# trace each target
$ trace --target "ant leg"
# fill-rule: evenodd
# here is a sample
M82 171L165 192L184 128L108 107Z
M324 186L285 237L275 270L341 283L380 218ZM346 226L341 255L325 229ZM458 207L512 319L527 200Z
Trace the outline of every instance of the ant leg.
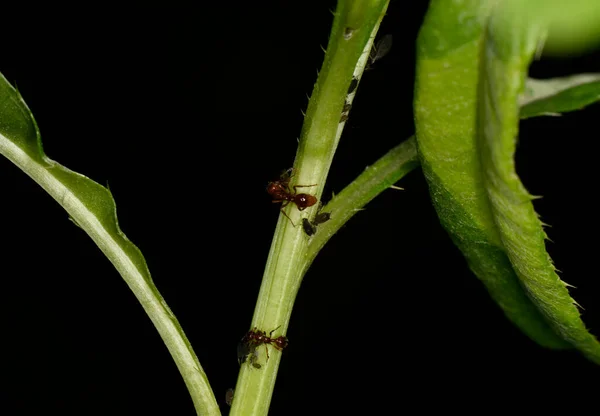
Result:
M288 205L290 201L286 200L287 201L283 201L280 211L285 215L292 224L295 228L296 227L295 223L294 223L284 210L284 208Z
M268 361L270 357L269 356L267 344L265 342L264 346L265 345L266 354L267 358L267 362Z
M296 226L289 216L286 213L282 207L280 210L288 219L292 224L295 228Z
M270 330L269 338L271 338L273 333L274 332L282 326L280 325L274 329L271 331Z
M286 170L281 172L279 182L285 185L286 184L290 181L293 175L294 168L290 168Z

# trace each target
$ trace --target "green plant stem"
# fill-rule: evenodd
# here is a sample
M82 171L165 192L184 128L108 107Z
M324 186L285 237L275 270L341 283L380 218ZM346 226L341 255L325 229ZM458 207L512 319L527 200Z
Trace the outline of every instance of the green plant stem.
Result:
M344 125L340 121L349 86L356 74L362 72L375 35L387 8L388 0L341 0L335 12L333 26L324 62L308 106L296 158L291 186L298 185L314 185L310 192L319 199ZM300 213L292 203L285 210L291 221L285 215L280 215L267 263L251 326L269 332L275 328L274 336L286 334L293 306L303 275L302 265L307 253L307 237L299 226L302 217L308 217L316 212L317 205ZM258 348L258 361L262 367L257 369L247 363L242 364L230 415L267 415L282 353L268 346L270 359L266 359L265 348Z
M374 198L414 169L419 166L415 136L411 137L391 150L369 167L350 184L331 200L321 211L331 213L331 219L318 227L318 231L309 242L302 270L306 271L318 253L334 234L352 217Z

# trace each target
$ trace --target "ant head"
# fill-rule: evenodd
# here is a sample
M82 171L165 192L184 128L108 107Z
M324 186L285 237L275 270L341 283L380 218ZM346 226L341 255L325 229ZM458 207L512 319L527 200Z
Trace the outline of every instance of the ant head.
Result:
M281 350L287 347L289 342L288 343L288 339L284 336L281 336L273 340L274 343L277 348Z
M318 199L314 196L309 194L298 194L295 199L295 202L298 207L299 210L301 211L316 204Z
M267 188L266 190L268 194L275 198L287 193L286 185L283 183L279 181L273 181L268 183Z

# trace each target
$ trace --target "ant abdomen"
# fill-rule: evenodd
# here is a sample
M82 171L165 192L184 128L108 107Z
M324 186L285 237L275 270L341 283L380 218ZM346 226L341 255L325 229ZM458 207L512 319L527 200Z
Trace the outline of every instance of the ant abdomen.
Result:
M288 346L288 340L285 336L281 336L272 340L272 345L276 347L277 349L282 350Z
M295 197L295 201L294 201L298 207L299 210L302 211L305 209L314 205L317 203L317 199L315 196L308 194L297 194Z
M308 185L295 185L291 191L289 183L291 176L288 176L288 172L292 172L289 170L283 174L279 180L275 181L269 182L267 188L267 193L273 198L272 202L277 203L282 203L281 212L295 225L289 216L285 213L284 208L291 202L297 206L300 211L301 211L316 204L318 201L316 197L312 195L304 193L297 193L297 188L311 187L316 186L316 184Z

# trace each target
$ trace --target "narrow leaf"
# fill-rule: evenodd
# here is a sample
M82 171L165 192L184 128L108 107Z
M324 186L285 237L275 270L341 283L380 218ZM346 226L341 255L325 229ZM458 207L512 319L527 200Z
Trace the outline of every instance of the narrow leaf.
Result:
M549 115L558 115L562 113L578 110L597 102L600 100L600 74L581 74L572 76L541 80L530 78L526 80L525 91L520 100L521 109L520 114L520 119L525 119L538 116Z
M109 190L86 177L67 168L48 158L43 151L40 134L32 114L20 95L0 73L0 152L33 179L57 201L68 213L72 221L88 234L113 264L138 299L160 334L174 359L190 392L197 411L204 414L219 414L219 409L206 377L191 346L177 320L153 283L144 258L139 250L122 232L118 226L115 203Z

